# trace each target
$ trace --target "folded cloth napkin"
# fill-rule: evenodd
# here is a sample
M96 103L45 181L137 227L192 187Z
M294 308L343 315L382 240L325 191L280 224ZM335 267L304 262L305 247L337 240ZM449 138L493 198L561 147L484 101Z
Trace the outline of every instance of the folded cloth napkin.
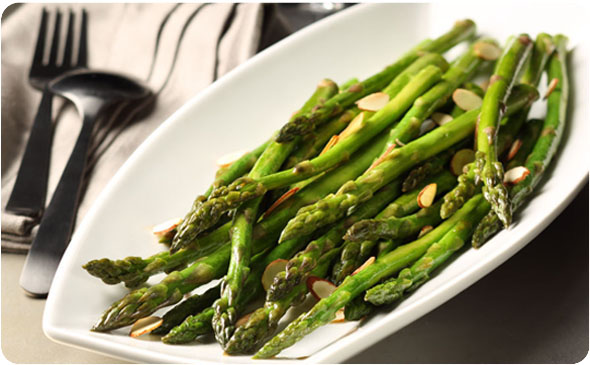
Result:
M129 156L149 134L177 109L213 81L253 55L258 49L263 19L263 5L250 3L178 4L22 4L2 23L2 75L1 104L2 120L1 127L2 149L1 153L2 243L3 252L26 252L35 235L38 222L32 218L6 213L4 208L11 192L41 93L30 86L27 78L38 31L42 6L51 11L59 8L65 15L71 9L78 14L83 6L88 14L88 30L89 68L119 72L144 80L149 76L148 84L159 93L154 109L149 114L128 125L92 163L76 221L80 221L104 186ZM54 109L56 122L47 195L49 200L72 150L81 122L73 106L56 98ZM158 52L154 59L156 39L163 23ZM153 61L155 66L150 77L150 68ZM64 35L67 21L62 21ZM51 16L48 29L53 29ZM178 53L174 52L179 43Z

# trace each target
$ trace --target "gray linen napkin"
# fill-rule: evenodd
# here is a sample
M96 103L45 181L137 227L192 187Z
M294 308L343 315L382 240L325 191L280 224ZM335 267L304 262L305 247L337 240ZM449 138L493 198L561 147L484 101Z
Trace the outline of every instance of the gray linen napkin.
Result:
M2 251L25 253L35 235L38 222L28 217L13 215L3 211L11 192L30 128L41 94L30 86L27 77L38 30L41 8L61 9L66 15L70 8L78 14L82 6L88 11L89 68L101 69L123 73L145 80L148 76L153 58L156 38L163 19L173 11L161 34L160 46L149 83L156 91L165 85L158 97L155 107L150 114L130 124L98 156L89 175L77 218L78 223L106 184L123 163L147 136L177 109L213 81L215 73L220 77L254 54L259 44L263 13L261 4L244 4L217 3L206 5L192 17L201 4L182 4L172 11L177 4L24 4L17 9L1 24L2 38L1 134L2 142L1 160L2 178ZM55 130L47 197L48 202L72 150L81 122L73 106L57 99L54 106L57 122ZM172 73L166 82L180 33L189 19ZM216 58L218 38L231 14L231 23L220 43L217 63ZM53 27L51 18L49 25Z

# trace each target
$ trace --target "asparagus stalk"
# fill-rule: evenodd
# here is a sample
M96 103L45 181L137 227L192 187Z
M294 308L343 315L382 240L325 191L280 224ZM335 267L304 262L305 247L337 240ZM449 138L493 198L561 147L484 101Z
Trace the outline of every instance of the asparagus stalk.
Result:
M355 275L350 276L328 297L321 300L309 311L305 313L289 324L287 328L269 341L256 353L255 358L268 358L276 355L285 348L289 347L319 327L329 322L334 318L336 311L348 304L356 297L383 279L391 275L421 257L431 245L440 240L456 223L470 218L472 212L482 201L482 196L476 196L464 205L457 213L421 238L408 244L399 247Z
M440 78L441 72L437 66L429 65L421 71L384 107L367 120L360 123L361 127L339 142L332 148L325 153L311 160L301 162L292 169L283 171L256 179L246 178L238 179L229 186L214 191L209 200L201 205L198 211L194 212L192 224L199 227L196 231L205 229L216 223L219 218L224 212L237 207L244 202L262 195L268 190L286 186L293 183L312 177L348 159L352 153L358 149L396 120L411 104L413 100L426 90Z
M538 183L556 151L562 136L567 114L567 108L569 97L569 86L567 70L567 37L562 35L556 35L553 39L556 51L550 58L547 69L549 83L553 80L558 80L555 88L547 98L547 113L541 134L526 161L525 166L530 172L528 176L511 188L510 193L512 200L512 209L515 210L522 205ZM471 244L475 247L480 247L494 234L502 228L498 218L488 215L483 219L474 232Z
M476 166L475 174L477 179L482 180L484 185L482 189L484 196L491 204L494 211L507 228L511 222L511 207L507 191L502 182L504 173L502 164L498 160L496 144L496 138L502 114L502 108L511 92L512 87L532 48L532 42L529 36L524 33L519 36L511 38L496 66L494 73L490 79L490 84L485 94L479 119L477 139Z
M467 52L466 52L453 62L440 81L427 92L415 100L413 106L404 116L397 126L391 130L389 140L384 151L386 151L392 146L406 143L418 136L421 124L436 110L445 104L455 89L465 82L484 61L477 52L477 48L481 46L485 43L493 46L497 46L495 41L487 39L481 39L471 45Z
M189 316L198 314L211 305L219 296L219 286L217 285L209 289L202 294L195 294L185 300L164 314L162 324L150 333L154 334L165 335L173 328L180 324Z
M302 247L309 240L306 238L300 238L275 247L267 254L261 254L254 258L254 268L245 281L244 286L244 290L240 293L236 304L237 312L241 311L243 307L254 299L260 297L264 291L264 289L261 284L261 279L265 269L273 261L279 259L286 259L290 257ZM171 329L167 335L162 338L162 342L170 344L178 344L191 342L201 335L212 332L213 328L212 323L215 313L215 308L212 306L205 309L201 312L195 315L187 317L182 323Z
M219 209L219 206L212 206L206 203L204 197L198 197L193 205L181 223L177 228L177 232L172 241L171 250L173 252L188 245L198 234L211 227L218 221L222 214L230 209ZM253 168L262 170L249 173L249 179L255 179L273 172L277 170L288 156L296 145L298 141L294 141L287 144L281 145L275 142L271 142L260 157ZM299 113L303 113L317 105L321 105L327 100L338 92L338 87L332 80L325 79L318 84L316 90L304 105ZM203 211L209 208L209 214L216 216L214 220L207 222L199 219ZM240 194L249 196L253 198L262 195L264 192L256 191L252 192L244 191ZM231 205L232 199L235 203L235 194L228 197L224 202ZM214 197L217 191L216 189L210 196ZM237 207L234 203L233 209Z
M142 297L148 289L144 288L133 291L106 310L102 317L94 327L93 331L107 331L129 325L139 319L149 315L160 307L174 304L180 300L182 295L189 292L200 285L221 277L226 272L230 254L230 245L227 241L216 251L210 255L201 259L180 272L173 272L160 283L149 289L150 294ZM253 252L261 252L270 247L275 243L281 229L300 207L320 199L327 194L335 190L345 182L357 176L367 169L373 160L380 152L387 139L386 135L378 137L361 150L354 154L350 160L339 168L333 170L299 191L296 195L284 203L269 216L258 223L253 231L254 247Z
M332 271L332 277L331 275L332 282L338 285L349 275L366 261L371 255L375 246L377 245L377 241L372 241L354 242L350 241L343 244L343 249L339 259L334 265Z
M416 47L404 55L397 61L387 67L382 71L359 83L353 85L347 90L343 92L328 102L322 107L312 111L292 120L282 128L277 139L278 142L286 142L292 140L295 136L308 134L314 130L317 126L322 124L328 119L341 112L357 100L367 95L382 89L388 84L400 73L420 56L420 52L425 52L442 53L462 41L471 37L475 34L475 23L470 20L464 20L455 23L454 27L449 31L440 37L434 40L421 43Z
M444 201L440 211L441 218L446 219L462 206L464 202L472 197L475 193L479 191L480 185L475 183L476 177L475 173L476 167L474 163L470 163L464 167L464 173L457 178L458 184L449 192L444 197ZM501 124L502 126L498 134L497 143L497 147L498 155L501 155L508 151L515 137L523 125L529 110L528 107L517 112L508 118L504 118Z
M276 300L267 300L263 306L252 313L245 324L237 328L232 337L228 342L224 350L230 354L239 354L252 353L264 343L275 331L280 320L291 306L301 301L308 291L306 283L302 282L294 287L284 296L280 299ZM318 263L311 271L311 274L318 277L325 277L331 262L335 256L339 253L340 248L335 248L326 252L319 258Z
M443 201L439 199L437 202L429 207L420 209L417 213L401 218L392 217L379 219L367 219L357 222L348 229L344 238L347 241L352 241L361 242L369 240L392 239L399 239L409 237L417 233L424 226L438 224L441 220L439 212Z
M437 242L430 246L424 255L410 267L402 270L396 278L389 280L382 284L377 285L366 292L364 299L374 305L378 306L391 303L402 298L405 293L412 291L416 289L429 279L431 273L442 264L455 252L461 248L470 237L476 225L490 209L489 203L485 201L481 201L481 203L466 217L458 222Z
M278 301L291 291L293 287L306 280L307 276L316 266L320 257L326 252L334 248L339 247L343 240L343 236L348 228L357 221L374 216L399 194L400 190L400 184L398 180L381 189L369 200L355 209L354 213L345 219L341 220L324 235L308 244L305 250L300 252L287 263L286 271L277 275L267 293L267 300L272 301Z

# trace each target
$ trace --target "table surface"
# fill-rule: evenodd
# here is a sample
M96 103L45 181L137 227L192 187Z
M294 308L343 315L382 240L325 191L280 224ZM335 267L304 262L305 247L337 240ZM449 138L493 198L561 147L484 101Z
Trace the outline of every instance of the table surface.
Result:
M577 363L587 355L589 346L588 321L588 236L589 208L588 184L554 222L515 256L475 284L438 308L399 331L350 359L349 363ZM3 355L12 363L125 363L120 360L55 343L44 336L41 325L45 301L27 297L17 283L25 255L1 254L1 345ZM296 13L293 5L282 5L281 10L294 31L317 19L313 15Z
M347 361L351 363L578 363L588 354L588 221L588 184L576 198L553 223L516 255L484 278L440 307ZM41 327L42 312L46 301L27 297L18 285L18 279L24 260L23 255L1 254L1 296L2 302L1 343L4 356L13 363L121 363L120 360L53 343L43 335Z

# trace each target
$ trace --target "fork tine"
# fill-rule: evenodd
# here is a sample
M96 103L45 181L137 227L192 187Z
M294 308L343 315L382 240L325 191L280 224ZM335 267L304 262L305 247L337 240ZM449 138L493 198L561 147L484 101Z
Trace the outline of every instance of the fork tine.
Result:
M87 19L87 13L85 9L82 9L82 18L80 34L79 47L77 66L82 67L87 67L87 26L88 28Z
M62 63L62 67L70 67L72 63L72 47L73 43L74 23L75 19L74 14L71 9L69 12L69 17L68 26L65 45L63 58Z
M40 67L43 63L43 57L45 45L45 41L47 30L47 20L48 14L47 9L43 8L41 20L38 35L36 46L33 58L33 63L32 67Z
M51 66L56 65L61 30L61 12L58 10L56 14L54 30L53 36L48 63Z

